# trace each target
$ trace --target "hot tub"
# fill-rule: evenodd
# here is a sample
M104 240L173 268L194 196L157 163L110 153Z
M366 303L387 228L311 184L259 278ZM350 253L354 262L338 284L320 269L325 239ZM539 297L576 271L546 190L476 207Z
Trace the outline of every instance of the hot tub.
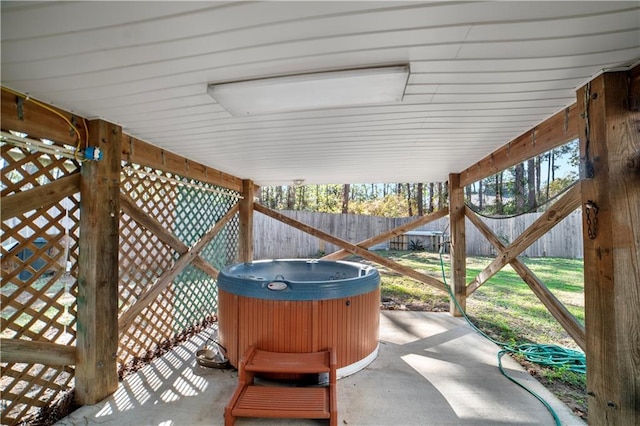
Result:
M380 277L376 269L364 264L342 261L296 260L269 260L238 264L223 268L218 277L218 314L220 343L225 346L230 363L237 368L239 358L250 345L255 345L261 349L276 352L312 352L334 348L337 356L338 377L343 377L358 371L374 360L378 350L380 295Z

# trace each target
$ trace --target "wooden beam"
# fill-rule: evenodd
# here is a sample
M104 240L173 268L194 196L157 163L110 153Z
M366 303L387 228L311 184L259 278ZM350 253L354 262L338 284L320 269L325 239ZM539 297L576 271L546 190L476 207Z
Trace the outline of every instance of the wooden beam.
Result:
M122 139L122 159L129 163L134 163L155 168L226 188L239 192L243 191L242 179L212 168L191 160L138 139L129 135L123 134Z
M592 176L582 181L585 294L585 310L588 406L589 410L589 424L640 425L640 115L627 100L640 97L640 85L630 83L630 74L626 72L603 73L577 92L578 111L585 116L580 125L581 166L591 162ZM630 73L637 75L639 67Z
M39 105L39 101L32 98L27 99L26 95L11 91L3 87L1 93L0 121L2 130L8 131L12 130L28 134L31 139L49 139L60 144L77 145L77 135L65 120L75 124L84 142L86 135L82 118L71 113L43 103L46 106Z
M239 203L239 256L239 262L252 262L254 254L253 249L253 240L254 236L253 225L253 206L255 194L253 182L250 180L243 180L243 190L242 192L243 198Z
M182 241L173 234L167 230L164 226L141 210L130 197L121 193L121 209L125 212L140 225L147 229L181 255L187 252L189 249ZM217 279L219 271L199 255L193 261L193 265L198 267L213 278Z
M257 203L254 203L254 209L259 212L311 235L343 248L349 252L387 267L395 271L438 289L446 292L446 288L442 282L430 276L423 274L408 267L399 264L360 247L343 240L317 229L265 207Z
M75 146L78 142L76 134L69 122L75 125L83 142L87 139L82 117L19 93L3 87L1 94L1 102L0 117L1 129L6 131L13 130L28 134L30 138L39 139L49 139L60 145L66 144ZM202 181L240 192L242 191L242 179L196 162L123 133L121 137L122 159L128 162L148 166ZM253 191L258 191L256 186Z
M82 162L80 191L81 195L80 214L79 263L77 309L77 363L75 371L75 396L77 403L83 405L96 403L115 391L118 385L117 365L118 335L118 267L120 186L120 153L121 127L101 120L89 121L90 145L99 147L104 155L103 160Z
M466 248L465 225L465 216L464 187L460 185L460 175L456 174L449 174L449 217L451 241L451 280L452 286L451 290L455 299L451 299L450 304L450 311L453 316L462 316L462 312L466 310ZM457 305L463 310L460 310Z
M44 342L16 339L1 338L0 341L0 346L2 350L0 354L1 362L12 363L33 363L56 366L72 365L76 364L76 346L60 345L48 342Z
M239 208L236 204L221 218L215 224L197 243L184 254L166 271L159 277L154 286L138 298L137 302L122 314L118 322L121 334L127 331L132 324L138 314L153 302L161 292L165 290L172 282L184 269L188 265L195 259L198 254L223 228L234 215L238 213Z
M575 185L570 189L519 236L511 244L467 286L467 296L470 295L489 279L503 268L507 264L521 254L524 250L572 212L580 206L580 185Z
M442 209L421 217L409 223L399 226L388 231L358 243L356 245L365 249L388 240L397 236L402 235L411 230L446 216L448 213L448 209ZM323 260L339 260L351 254L346 250L342 249L321 258Z
M554 317L580 347L584 350L586 344L585 329L556 297L549 290L539 278L523 263L517 257L509 262L514 269ZM484 222L470 209L466 206L465 211L465 215L497 250L501 252L507 248L502 242Z
M3 197L1 206L0 215L3 219L8 219L29 211L47 208L63 198L70 196L80 191L80 185L81 177L79 172L63 177L45 185L35 187L29 190L16 193Z
M503 170L578 138L578 116L575 103L573 104L508 143L473 165L460 172L460 185L464 187L479 180L495 174Z

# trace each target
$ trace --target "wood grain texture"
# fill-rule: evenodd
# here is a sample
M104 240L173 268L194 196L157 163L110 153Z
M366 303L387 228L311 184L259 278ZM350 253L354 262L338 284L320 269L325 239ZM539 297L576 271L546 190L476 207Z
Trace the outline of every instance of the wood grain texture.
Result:
M2 363L34 363L48 365L76 365L76 348L73 346L59 345L54 343L17 339L6 339L0 339L0 346L2 350L0 357Z
M94 404L116 390L118 383L116 355L118 347L118 268L120 184L120 149L121 127L99 120L89 122L90 145L100 147L105 157L100 161L83 163L81 173L81 194L77 317L77 355L75 400L81 405Z
M448 209L442 209L421 217L411 222L392 229L388 231L358 243L355 245L366 249L377 244L384 242L392 238L403 234L409 231L437 220L448 215ZM338 260L348 256L349 252L343 249L322 257L323 260Z
M138 139L129 135L122 134L122 159L130 163L134 163L177 174L190 178L196 179L202 182L213 184L239 192L242 192L243 185L242 179L204 165L195 161L191 160Z
M598 206L596 238L589 238L587 230L590 222L593 231L593 208L587 221L587 209L583 209L585 272L585 310L588 402L590 423L602 425L640 424L640 264L640 113L631 110L628 100L640 95L638 85L630 85L630 73L605 73L577 92L579 111L586 112L581 131L581 160L583 164L590 158L593 165L593 178L582 180L582 204L592 202Z
M66 144L75 146L77 142L77 137L74 131L65 120L55 114L32 101L24 99L24 95L18 96L3 89L1 92L1 106L0 110L1 124L1 128L6 131L11 130L27 133L30 138L37 139L43 138L54 141L59 145ZM80 134L83 141L87 138L84 127L81 122L82 118L71 113L53 106L46 105L70 121L75 120L77 123L76 127ZM20 118L17 99L22 97L22 118Z
M323 231L317 229L256 203L254 203L254 209L257 211L282 222L295 228L343 248L349 252L387 267L395 271L419 281L432 286L442 291L446 291L444 284L440 281L430 276L426 275L369 251L363 248L333 236Z
M362 359L374 351L378 343L380 292L379 288L374 291L351 297L325 300L309 301L268 300L235 295L219 290L219 326L221 342L228 350L228 356L231 364L237 367L239 354L244 353L252 345L267 351L300 353L322 351L333 347L336 352L338 368L344 367Z
M464 187L460 185L460 175L456 174L449 174L449 218L451 238L451 280L453 288L451 289L455 299L450 301L450 312L455 316L462 316L462 311L466 311L466 247L465 214ZM455 302L459 305L462 310L458 309Z
M556 297L549 290L539 278L523 263L517 258L510 261L510 264L554 317L581 348L584 350L586 345L585 329ZM501 252L507 249L506 247L493 231L469 208L465 206L465 214L469 219L491 244L492 244Z
M134 219L137 223L151 232L163 242L167 244L181 255L187 252L189 249L180 239L170 232L159 222L147 214L139 207L135 203L129 196L121 194L121 209ZM217 279L219 271L203 258L199 254L193 261L193 265L201 269L211 277Z
M471 294L512 260L522 253L528 246L547 232L554 226L567 216L580 205L580 185L574 185L541 216L503 251L499 255L495 260L482 271L476 277L467 287L467 297Z
M249 262L253 261L254 222L253 217L253 201L255 196L254 185L251 180L243 180L243 189L242 191L243 199L239 201L239 228L238 253L240 262Z
M460 172L460 185L463 187L499 172L533 157L548 151L578 138L578 116L575 103L564 110L557 113L532 129L519 136L468 168Z
M143 294L139 296L135 304L134 304L119 317L118 324L120 334L125 333L131 325L139 313L153 302L158 296L163 291L172 283L174 278L178 276L198 255L201 250L209 244L209 243L238 212L238 205L236 204L222 217L216 223L196 244L178 258L171 267L160 276L153 286Z
M49 207L61 199L79 192L80 188L80 173L74 173L74 174L60 178L48 184L35 187L29 190L15 193L2 198L2 201L0 214L3 219L14 217L31 210L36 210Z

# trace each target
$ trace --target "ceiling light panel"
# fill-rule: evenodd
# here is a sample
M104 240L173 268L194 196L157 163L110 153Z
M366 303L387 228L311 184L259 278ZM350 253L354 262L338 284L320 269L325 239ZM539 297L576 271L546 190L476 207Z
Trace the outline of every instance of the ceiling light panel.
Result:
M352 106L401 102L403 97L409 75L409 65L385 67L306 74L208 85L208 93L232 115L240 116L321 109Z

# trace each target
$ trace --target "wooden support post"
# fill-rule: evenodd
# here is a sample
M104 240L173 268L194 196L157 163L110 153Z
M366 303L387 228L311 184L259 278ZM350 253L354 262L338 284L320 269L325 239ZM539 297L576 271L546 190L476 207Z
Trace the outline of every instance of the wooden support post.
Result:
M115 391L118 385L117 366L116 362L118 344L118 276L119 220L120 198L119 188L121 163L120 159L121 127L101 120L89 121L90 146L99 147L105 157L99 161L87 161L82 164L80 191L81 195L77 316L77 360L75 381L76 385L75 394L76 402L82 405L94 404Z
M581 181L583 214L587 380L589 423L600 425L640 425L640 175L640 112L630 110L629 100L640 97L638 86L630 85L630 78L640 70L637 66L632 72L604 73L577 91L578 109L583 118L580 125Z
M460 186L460 174L449 174L449 215L451 242L450 246L451 260L451 290L459 306L464 310L466 309L466 249L465 226L464 186ZM450 311L452 315L461 317L462 313L458 308L452 298L450 304Z
M249 180L243 180L243 198L239 203L239 258L240 262L253 262L253 208L255 192L253 181Z

